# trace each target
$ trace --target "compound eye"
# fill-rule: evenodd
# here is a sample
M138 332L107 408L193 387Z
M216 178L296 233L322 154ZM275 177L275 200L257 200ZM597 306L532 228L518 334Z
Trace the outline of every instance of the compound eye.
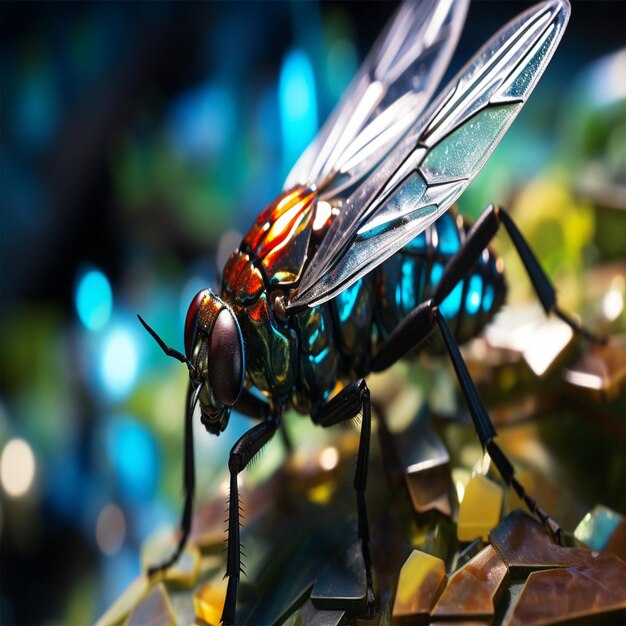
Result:
M211 386L215 394L222 404L229 406L234 405L242 389L245 369L243 338L237 320L228 309L222 309L218 315L212 330L210 342L209 365L209 378Z
M197 332L197 322L198 314L202 301L208 296L209 292L205 289L198 292L192 301L187 313L185 324L184 338L186 357L191 360L192 356L191 352L193 349L195 339Z

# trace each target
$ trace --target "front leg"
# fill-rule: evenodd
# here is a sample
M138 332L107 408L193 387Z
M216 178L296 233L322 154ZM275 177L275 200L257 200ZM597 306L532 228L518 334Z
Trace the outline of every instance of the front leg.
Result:
M260 420L267 420L270 416L270 408L268 403L264 400L255 395L249 390L249 389L243 388L241 393L234 406L234 410L248 417Z
M191 383L188 387L186 406L186 414L184 434L184 455L183 488L185 498L180 527L180 537L176 548L168 558L162 562L148 568L148 576L152 577L166 570L176 562L184 549L190 533L192 521L193 503L195 488L195 473L193 427L193 417L201 387L192 388ZM269 415L269 405L246 390L244 390L234 408L246 416L258 419L267 419ZM175 351L165 345L166 353ZM153 331L139 318L149 331Z
M248 464L251 460L271 438L277 429L277 418L270 418L249 430L236 442L231 451L229 460L230 482L230 494L229 501L227 564L226 575L228 579L227 591L221 620L223 624L234 624L238 584L241 570L240 553L240 518L237 476Z
M186 544L191 528L192 515L195 486L194 450L193 441L193 428L192 419L198 396L199 389L193 390L191 383L188 388L186 404L187 404L184 434L184 458L183 485L185 500L181 521L179 541L175 550L166 560L157 565L151 566L148 570L148 576L151 577L164 571L174 564L178 559Z
M365 381L361 379L347 385L333 398L321 408L318 414L312 417L314 421L324 427L329 427L344 421L353 419L361 413L362 417L359 448L354 483L357 499L358 527L358 537L361 543L366 572L368 612L373 615L375 603L371 570L371 560L369 550L369 532L366 508L365 495L371 431L371 416L370 393Z

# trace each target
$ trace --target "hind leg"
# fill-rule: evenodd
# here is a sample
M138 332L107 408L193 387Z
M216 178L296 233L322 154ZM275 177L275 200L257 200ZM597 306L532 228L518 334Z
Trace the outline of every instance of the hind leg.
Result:
M516 478L510 461L495 442L496 431L481 401L453 335L439 310L439 306L460 280L464 278L497 232L500 225L504 225L525 267L534 289L546 313L554 313L564 321L576 332L596 343L605 343L606 339L591 332L558 307L555 290L524 238L505 209L489 206L471 229L458 253L449 261L431 299L414 309L392 333L372 361L372 371L382 371L420 344L437 326L444 340L481 443L487 451L506 483L513 487L518 495L558 541L562 540L562 532L560 528L525 490Z
M576 332L596 343L606 343L606 338L597 335L584 327L558 306L555 288L546 275L525 239L506 210L501 207L490 205L483 213L472 228L458 253L453 257L447 265L433 297L436 303L441 303L474 264L498 231L500 225L504 226L522 261L536 294L547 314L553 313L565 322Z

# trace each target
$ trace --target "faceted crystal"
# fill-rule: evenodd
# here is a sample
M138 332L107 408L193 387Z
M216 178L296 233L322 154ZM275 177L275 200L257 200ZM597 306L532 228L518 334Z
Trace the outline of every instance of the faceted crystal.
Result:
M478 537L467 545L460 551L455 554L452 561L452 565L449 572L454 572L462 567L481 552L484 547L484 543L480 537Z
M626 335L611 337L605 346L588 342L585 351L579 360L564 372L564 378L571 385L580 390L586 391L589 395L601 398L605 397L611 399L618 397L626 382Z
M578 525L574 532L574 536L579 540L591 548L607 550L616 554L626 560L626 519L618 513L602 505L596 505L583 519Z
M490 530L497 525L501 514L503 498L503 491L501 487L485 477L477 474L471 477L465 489L463 499L460 504L457 523L457 536L460 541L470 541L480 536L486 541Z
M495 611L495 600L507 576L508 571L505 564L492 546L487 546L478 554L452 576L437 603L432 613L433 620L442 619L491 619Z
M213 551L222 548L226 535L224 519L224 512L228 497L226 488L222 497L216 497L211 501L200 505L197 512L195 513L191 531L190 540L198 546L201 551ZM243 485L240 491L247 491ZM245 494L240 494L240 498L245 498Z
M126 623L126 626L176 626L177 622L169 599L167 591L163 583L159 583L136 605Z
M489 534L489 540L509 567L519 574L537 569L543 569L551 567L569 567L587 563L593 551L579 548L567 548L557 545L547 531L536 521L523 511L517 510L509 515L494 529Z
M535 328L523 350L523 357L536 376L542 376L556 363L557 359L572 340L574 334L570 326L558 318L546 318Z
M220 620L226 595L227 585L227 579L219 581L206 583L200 586L194 593L193 601L196 617L202 620L210 626L220 626Z
M132 582L131 584L104 614L100 618L94 626L111 626L115 624L119 624L131 611L146 593L149 587L149 581L145 575L141 575Z
M392 614L395 622L415 623L428 621L428 616L433 606L446 584L446 573L444 561L419 550L414 550L401 569Z
M190 541L198 546L201 551L221 551L226 537L226 528L224 512L228 501L228 483L226 482L221 485L219 494L211 501L200 506L198 511L195 515L191 530ZM249 479L247 475L239 486L239 495L246 518L246 523L251 523L269 507L279 491L280 487L280 476L277 474L251 488L249 484Z
M414 510L418 513L422 513L435 508L446 515L451 515L451 508L449 496L450 488L450 479L449 454L440 438L430 424L417 421L402 432L394 434L394 442Z
M311 600L317 609L332 610L342 609L358 612L366 607L367 586L361 541L357 541L344 551L321 572L314 586L311 596Z
M181 555L167 570L158 573L154 579L163 580L178 586L193 587L198 579L200 568L200 553L197 547L188 543ZM141 563L144 570L162 562L174 552L177 544L176 538L170 533L160 533L149 539L143 547L141 553Z
M509 610L504 620L504 624L514 626L527 626L551 623L571 623L575 620L585 619L585 623L622 623L626 614L626 565L622 560L611 554L587 550L581 552L587 552L587 559L578 566L531 573L517 602Z
M318 610L313 604L311 600L308 600L285 620L281 626L338 626L342 621L345 614L343 611Z

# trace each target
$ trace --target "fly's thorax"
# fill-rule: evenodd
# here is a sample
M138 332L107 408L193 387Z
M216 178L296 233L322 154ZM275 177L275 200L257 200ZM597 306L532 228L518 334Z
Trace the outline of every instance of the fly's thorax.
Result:
M222 297L231 304L240 322L246 348L246 385L256 387L271 400L291 401L298 411L306 412L310 407L311 397L325 398L336 382L338 374L338 348L333 340L332 323L329 307L324 306L323 311L307 309L296 315L288 315L284 308L293 286L272 286L260 261L255 254L238 249L229 258L224 271Z
M317 192L315 186L300 185L281 194L263 210L253 226L243 239L240 249L256 261L264 277L268 289L272 290L278 287L289 288L298 281L304 269L308 255L312 232L316 228L315 220L317 205Z
M298 337L292 325L292 320L282 315L282 310L279 303L281 296L275 292L270 293L263 291L255 301L240 310L239 317L246 345L247 367L247 374L251 383L261 391L276 399L289 397L296 381L297 369L297 357L299 349Z
M288 398L295 383L298 348L298 338L290 320L284 310L284 305L289 293L289 286L273 286L262 263L252 251L237 249L227 261L223 275L222 297L229 302L239 321L246 348L246 385L254 386L266 395L273 398Z
M298 370L299 340L295 322L286 314L285 305L290 293L295 287L305 267L316 234L325 224L317 221L317 191L313 185L299 185L281 194L264 209L238 248L227 261L223 274L222 295L232 306L240 322L245 343L247 364L246 381L274 399L289 398L297 382Z
M231 410L242 390L245 371L245 351L242 333L236 316L227 303L208 289L199 292L194 298L189 308L185 325L185 348L192 367L190 373L192 387L199 390L198 397L202 413L202 422L211 433L218 434L226 428Z

